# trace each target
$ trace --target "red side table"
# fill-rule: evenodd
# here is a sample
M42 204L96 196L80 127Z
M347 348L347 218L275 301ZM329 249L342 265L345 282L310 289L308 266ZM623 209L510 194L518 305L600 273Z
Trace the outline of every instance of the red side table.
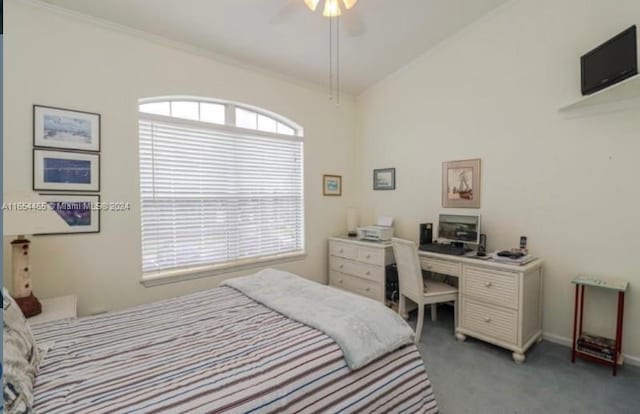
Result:
M624 313L624 297L629 285L628 281L616 279L604 279L588 276L578 276L571 281L576 285L573 332L572 355L571 359L574 364L577 357L613 367L613 375L617 376L617 367L623 363L622 350L623 317ZM615 339L598 337L586 334L582 331L585 291L586 287L600 288L618 292L616 335Z

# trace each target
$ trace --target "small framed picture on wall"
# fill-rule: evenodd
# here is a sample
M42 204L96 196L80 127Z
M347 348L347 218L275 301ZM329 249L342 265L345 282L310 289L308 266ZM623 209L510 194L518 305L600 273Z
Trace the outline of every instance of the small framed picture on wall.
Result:
M62 149L100 152L100 114L43 106L33 105L33 146L38 147L57 148Z
M395 168L387 168L383 169L375 169L373 173L373 190L395 190L396 186Z
M323 196L342 196L342 177L337 175L323 175Z
M80 191L96 192L100 190L100 154L94 153L40 149L36 148L33 152L33 191Z
M63 194L55 194L41 193L40 195L47 203L52 210L59 215L62 220L67 224L68 231L56 233L43 233L37 235L58 234L100 233L100 196L96 194L95 195Z

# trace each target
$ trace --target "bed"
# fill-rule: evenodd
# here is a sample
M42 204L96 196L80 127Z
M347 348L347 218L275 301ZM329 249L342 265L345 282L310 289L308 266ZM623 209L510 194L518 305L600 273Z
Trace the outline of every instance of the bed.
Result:
M40 364L34 387L34 410L38 413L207 413L216 412L249 413L344 413L350 412L383 413L436 413L438 409L423 362L415 346L409 343L357 369L350 369L338 343L322 331L288 318L229 286L223 287L103 315L34 325L32 330L38 344L49 348Z

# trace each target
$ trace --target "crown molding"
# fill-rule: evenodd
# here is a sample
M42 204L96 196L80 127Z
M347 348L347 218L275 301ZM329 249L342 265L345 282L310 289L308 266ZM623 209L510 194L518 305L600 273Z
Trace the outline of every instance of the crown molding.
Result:
M280 73L276 71L266 69L214 51L187 43L178 41L162 36L134 28L111 21L52 4L42 0L8 0L14 3L26 5L70 18L109 30L154 43L158 45L188 53L196 56L203 57L216 62L255 73L317 92L325 93L328 87L319 83ZM341 92L350 100L355 96L349 90Z

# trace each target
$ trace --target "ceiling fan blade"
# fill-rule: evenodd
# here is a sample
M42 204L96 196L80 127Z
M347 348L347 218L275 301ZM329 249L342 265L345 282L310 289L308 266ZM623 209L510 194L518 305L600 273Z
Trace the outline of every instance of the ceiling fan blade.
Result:
M349 13L344 13L341 18L344 22L346 30L349 36L353 37L357 37L361 36L366 33L366 26L362 18L352 9Z
M286 4L279 9L278 12L269 19L269 24L281 24L300 11L300 5L305 5L299 0L287 0L287 4Z

